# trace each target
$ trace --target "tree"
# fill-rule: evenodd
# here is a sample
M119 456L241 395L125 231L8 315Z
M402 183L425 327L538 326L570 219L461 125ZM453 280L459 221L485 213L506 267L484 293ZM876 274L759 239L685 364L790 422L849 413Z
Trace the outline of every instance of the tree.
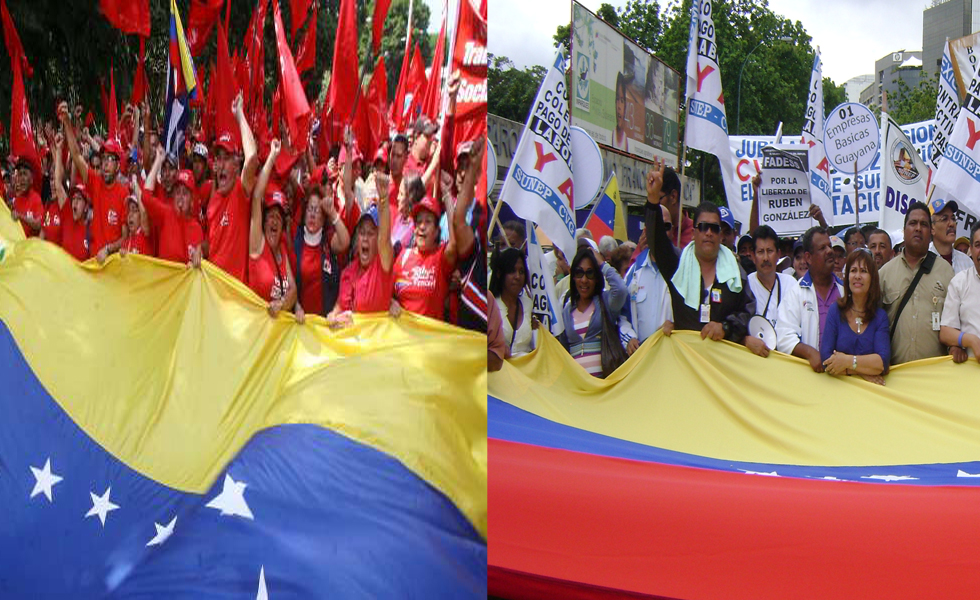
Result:
M923 77L915 88L911 87L901 78L898 82L898 92L896 97L889 97L888 107L890 116L899 124L908 124L928 120L934 118L936 109L938 77L929 78Z
M563 45L567 53L571 45L570 33L571 29L569 24L557 26L556 32L553 37L555 49ZM602 3L597 12L597 16L604 21L614 27L618 27L619 23L619 19L616 8L607 3Z
M521 123L525 122L542 81L547 72L543 66L533 66L519 71L508 57L489 54L490 63L488 71L488 112Z
M848 101L846 90L843 85L835 85L833 81L828 77L824 77L822 82L825 114L825 120L834 108L840 104Z

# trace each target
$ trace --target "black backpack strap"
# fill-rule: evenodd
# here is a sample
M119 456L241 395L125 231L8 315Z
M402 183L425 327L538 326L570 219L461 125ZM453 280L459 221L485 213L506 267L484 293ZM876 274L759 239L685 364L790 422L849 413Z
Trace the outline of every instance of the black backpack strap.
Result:
M893 338L899 319L903 311L910 299L923 275L923 274L930 273L935 263L937 256L934 252L928 251L926 256L923 260L918 271L911 282L900 304L894 320L891 325L890 330L890 338Z

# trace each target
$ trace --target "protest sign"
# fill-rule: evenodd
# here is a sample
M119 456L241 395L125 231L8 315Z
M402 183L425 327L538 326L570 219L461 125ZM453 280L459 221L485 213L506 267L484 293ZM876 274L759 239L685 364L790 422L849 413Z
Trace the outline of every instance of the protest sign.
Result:
M564 331L564 327L561 307L556 296L553 274L554 270L544 258L533 222L526 222L528 236L528 286L530 290L532 302L532 313L538 318L542 327L546 327L553 335L558 336Z
M935 118L936 129L930 163L933 169L938 169L948 139L952 133L959 110L959 95L953 66L950 56L950 45L947 40L944 47L944 52L941 61L937 94Z
M884 198L880 205L879 227L890 233L903 228L905 215L910 204L917 201L925 202L928 170L922 158L896 122L883 112L882 117L882 145L884 157L881 163L881 186Z
M575 250L574 234L576 223L572 210L573 200L572 158L566 94L563 48L559 48L539 89L503 185L500 198L509 204L516 215L530 220L540 226L549 239L568 256L574 256Z
M575 208L580 209L590 205L602 190L603 180L603 163L602 154L598 145L586 131L580 127L572 126L570 135L572 152L575 168L572 174L576 199Z
M976 145L980 137L980 78L975 73L966 89L966 97L962 104L952 133L947 142L942 160L934 178L937 193L941 190L945 195L957 198L962 207L975 214L980 213L980 159L980 148Z
M966 89L977 70L978 54L978 46L980 46L980 31L952 40L948 41L953 72L960 105L966 97Z
M824 111L822 63L818 47L811 72L810 85L808 91L806 112L801 134L802 143L809 147L810 181L811 200L819 206L825 215L833 213L830 197L830 164L826 157L823 138L824 124ZM781 130L777 134L776 144L779 141Z
M487 25L486 4L482 2L482 11L479 2L475 6L473 0L460 0L457 4L458 12L452 54L452 72L459 70L461 75L459 90L457 94L455 116L454 148L466 141L475 139L486 132L488 59L486 47L487 43Z
M835 108L827 119L824 130L824 148L828 158L835 169L847 173L858 173L870 167L877 154L880 144L878 123L873 112L866 106L856 103L842 103Z
M772 227L781 236L801 233L811 226L809 212L810 198L808 149L801 145L779 145L771 144L762 149L762 182L759 192L759 224Z

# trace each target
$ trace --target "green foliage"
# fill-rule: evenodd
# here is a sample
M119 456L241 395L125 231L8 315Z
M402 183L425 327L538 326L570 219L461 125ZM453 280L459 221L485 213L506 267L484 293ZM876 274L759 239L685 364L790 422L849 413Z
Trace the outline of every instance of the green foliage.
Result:
M846 91L843 85L835 85L833 81L828 77L824 77L822 83L824 100L825 118L829 115L834 108L840 104L848 101Z
M907 85L903 79L898 81L898 93L896 97L888 97L889 115L899 124L908 124L935 118L937 95L938 77L927 78L923 77L915 88Z
M619 15L619 26L623 33L637 42L641 46L652 51L657 45L663 29L660 11L660 6L658 2L648 2L640 0L628 0L625 8L618 9Z
M520 71L508 58L490 54L488 74L488 112L521 123L526 121L536 94L547 71L543 66L534 66Z

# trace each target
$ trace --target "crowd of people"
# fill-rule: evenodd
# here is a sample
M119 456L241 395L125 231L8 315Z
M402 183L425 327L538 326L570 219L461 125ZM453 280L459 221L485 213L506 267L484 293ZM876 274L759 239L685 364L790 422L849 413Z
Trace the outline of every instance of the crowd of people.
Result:
M907 208L903 232L890 234L873 225L847 228L840 237L831 232L816 205L810 213L819 222L796 240L780 238L770 226L758 225L757 207L753 204L749 235L736 239L737 228L730 211L707 201L697 206L691 219L679 212L680 180L672 169L657 161L648 172L644 231L636 245L605 237L595 243L586 229L577 232L577 252L571 263L555 248L556 290L565 328L558 338L579 365L594 376L607 377L657 331L694 330L704 339L737 342L764 359L772 349L804 359L815 372L839 376L856 376L884 385L890 366L949 354L957 364L980 356L980 223L973 226L968 237L956 238L958 205L937 195L927 204L916 201ZM491 365L500 364L503 358L525 354L534 348L537 323L530 314L526 259L520 250L525 228L516 222L502 226L510 248L493 252L489 290L495 301L500 334L491 333ZM753 335L749 325L754 317L764 319L770 335ZM682 226L672 226L679 213ZM761 178L755 178L756 197Z
M261 156L239 93L231 108L239 131L219 131L210 141L191 128L185 145L168 153L161 143L161 130L154 125L149 105L128 106L114 135L99 136L81 121L82 107L59 103L55 121L46 121L35 135L41 161L15 155L0 163L3 172L0 193L27 236L58 245L80 262L92 258L103 264L110 255L143 254L197 268L206 259L249 287L265 301L271 317L288 310L302 323L308 313L325 316L332 325L349 324L353 312L412 312L485 332L485 316L460 299L466 283L485 290L485 255L481 203L474 197L484 164L485 140L479 139L453 147L453 116L460 78L455 72L448 79L449 104L442 125L419 115L404 132L386 131L381 146L368 162L348 128L325 156L318 155L318 144L308 143L305 150L292 150L288 138L272 140Z

